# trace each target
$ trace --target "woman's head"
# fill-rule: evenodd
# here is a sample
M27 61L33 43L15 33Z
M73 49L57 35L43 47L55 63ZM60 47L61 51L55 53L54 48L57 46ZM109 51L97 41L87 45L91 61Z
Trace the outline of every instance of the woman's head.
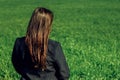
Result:
M28 46L32 61L33 61L34 65L34 67L39 68L45 68L46 66L46 56L48 44L48 37L50 32L51 26L53 19L53 13L49 10L45 8L39 7L35 9L31 17L27 30L26 37L26 41L25 39L27 46Z
M51 26L51 25L53 18L53 13L49 10L45 8L41 8L41 6L39 9L39 7L35 9L33 13L30 21L28 27L28 31L34 32L35 33L39 32L48 31L49 33Z

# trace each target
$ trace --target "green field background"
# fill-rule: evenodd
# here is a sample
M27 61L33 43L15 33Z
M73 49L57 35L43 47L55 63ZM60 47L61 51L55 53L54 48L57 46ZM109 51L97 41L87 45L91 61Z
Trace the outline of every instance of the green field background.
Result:
M0 0L0 80L19 80L20 76L15 71L11 62L11 56L14 43L15 39L18 37L24 36L26 32L26 30L30 17L32 13L35 8L40 6L48 8L53 11L55 15L51 33L50 36L51 39L59 41L61 44L65 55L69 66L70 68L70 79L68 80L120 80L120 0Z

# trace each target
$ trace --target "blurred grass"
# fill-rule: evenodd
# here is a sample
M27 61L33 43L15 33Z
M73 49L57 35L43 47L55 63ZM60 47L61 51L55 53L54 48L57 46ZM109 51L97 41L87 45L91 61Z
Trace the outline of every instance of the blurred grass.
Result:
M54 0L50 1L45 0L43 1L36 0L31 1L27 0L0 0L0 6L1 4L0 11L0 60L0 80L18 80L19 76L15 71L12 65L11 60L11 54L14 42L17 36L18 37L23 36L25 35L27 26L31 15L35 7L42 6L51 9L54 13L55 16L53 24L53 28L51 33L50 38L58 41L61 42L68 63L70 68L71 73L70 80L119 80L120 78L120 5L120 0L75 0L65 0L58 1Z

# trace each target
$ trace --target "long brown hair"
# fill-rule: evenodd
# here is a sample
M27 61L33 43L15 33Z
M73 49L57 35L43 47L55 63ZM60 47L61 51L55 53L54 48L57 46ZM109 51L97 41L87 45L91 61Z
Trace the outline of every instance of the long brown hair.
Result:
M32 61L34 65L34 68L38 68L45 69L46 67L46 56L48 44L48 39L50 31L51 26L53 19L53 13L49 10L45 8L39 7L35 9L31 17L27 30L25 41L28 47L31 57Z

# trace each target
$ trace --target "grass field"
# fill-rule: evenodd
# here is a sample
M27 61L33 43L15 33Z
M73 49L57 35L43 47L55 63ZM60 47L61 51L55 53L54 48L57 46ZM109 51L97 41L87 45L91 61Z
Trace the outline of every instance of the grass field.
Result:
M61 42L66 58L70 68L70 75L71 75L69 80L120 80L120 0L58 0L60 1L54 0L22 0L0 0L0 54L0 80L19 80L19 76L15 71L12 65L11 60L12 49L15 41L16 37L20 37L25 35L27 26L32 12L36 7L41 6L51 9L54 13L55 17L54 19L52 31L50 37L50 38L58 41Z

